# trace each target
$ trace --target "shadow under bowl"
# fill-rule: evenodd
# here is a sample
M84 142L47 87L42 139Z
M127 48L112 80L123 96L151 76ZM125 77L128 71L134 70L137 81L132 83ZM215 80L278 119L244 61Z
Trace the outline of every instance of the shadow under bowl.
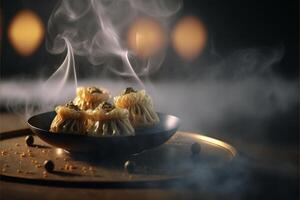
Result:
M92 136L73 133L54 133L49 131L51 123L57 113L53 112L47 112L32 116L28 121L29 126L32 131L45 142L56 147L64 149L72 153L97 153L97 155L109 156L114 155L125 155L138 153L158 146L166 142L177 130L179 126L179 118L174 116L161 113L158 113L160 120L156 125L135 129L135 136Z

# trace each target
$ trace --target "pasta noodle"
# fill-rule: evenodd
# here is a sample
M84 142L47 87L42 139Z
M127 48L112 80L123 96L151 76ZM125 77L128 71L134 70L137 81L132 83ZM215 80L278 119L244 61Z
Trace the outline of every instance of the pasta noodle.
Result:
M95 87L79 87L76 91L76 98L72 101L62 106L57 106L55 109L56 115L51 124L50 129L51 132L60 133L75 133L99 136L117 136L124 135L126 136L135 135L134 127L153 125L159 122L159 118L157 114L154 110L152 100L145 90L136 91L130 87L126 88L121 95L114 97L114 105L107 102L109 95L107 91L99 89Z

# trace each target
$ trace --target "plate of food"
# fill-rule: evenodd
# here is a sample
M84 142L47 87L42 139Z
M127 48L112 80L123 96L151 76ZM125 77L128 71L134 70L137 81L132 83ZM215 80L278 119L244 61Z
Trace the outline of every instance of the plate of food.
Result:
M79 87L76 91L76 98L64 105L57 106L54 111L38 114L31 117L28 121L29 128L43 140L51 145L62 148L71 153L95 153L103 155L112 155L133 154L156 147L166 142L177 130L179 126L179 118L171 115L155 112L151 97L145 90L137 91L130 87L121 92L121 94L111 99L107 90L96 88L98 87Z

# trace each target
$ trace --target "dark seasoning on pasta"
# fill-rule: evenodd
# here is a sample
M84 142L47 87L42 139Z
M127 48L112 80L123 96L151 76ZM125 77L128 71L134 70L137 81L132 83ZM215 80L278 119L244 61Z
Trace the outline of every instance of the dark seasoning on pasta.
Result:
M114 104L109 102L110 96L107 90L96 88L98 87L79 87L76 91L76 96L74 100L62 106L57 106L55 110L56 115L51 124L50 131L57 133L61 132L66 133L74 133L100 136L136 135L134 128L144 126L150 126L159 122L159 118L154 110L152 100L145 90L137 91L130 87L126 88L119 96L114 97Z

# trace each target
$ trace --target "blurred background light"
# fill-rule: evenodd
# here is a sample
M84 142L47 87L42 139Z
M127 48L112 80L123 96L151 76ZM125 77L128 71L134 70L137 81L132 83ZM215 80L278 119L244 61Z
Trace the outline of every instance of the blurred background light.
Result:
M8 31L8 37L10 42L15 49L20 55L25 56L29 56L35 52L40 45L44 37L44 26L39 16L32 11L30 10L22 10L14 17L9 26Z
M157 21L151 18L147 18L143 17L138 19L132 23L132 24L129 28L127 35L127 41L129 48L135 52L140 58L144 59L149 57L160 51L165 45L166 39L166 34L164 29L161 24Z
M201 54L201 53L205 46L207 39L207 32L203 24L198 18L191 16L186 16L178 21L172 33L172 43L175 50L182 58L189 61L194 59Z

